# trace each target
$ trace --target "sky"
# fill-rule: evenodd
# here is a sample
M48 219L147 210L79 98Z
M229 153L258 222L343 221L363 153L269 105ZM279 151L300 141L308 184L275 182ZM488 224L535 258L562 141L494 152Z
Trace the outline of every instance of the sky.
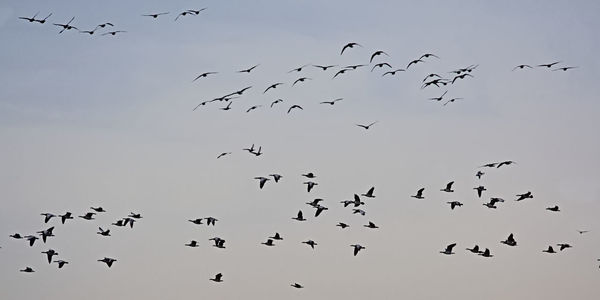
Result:
M0 299L180 299L200 296L224 299L351 299L404 297L410 299L542 299L594 299L600 297L600 218L600 160L598 84L600 41L597 1L326 1L6 1L0 2L0 191ZM421 88L423 78L432 72L451 77L450 71L477 64L469 77L448 86ZM73 26L85 31L107 21L126 32L113 36L89 35L70 30L58 35L59 28L48 23L65 23L73 16ZM106 208L93 222L76 218L63 226L56 218L44 225L40 212L84 214L92 205ZM339 203L365 191L374 186L376 199L364 199L366 216L355 215ZM370 71L375 62L387 62L400 69L426 52L438 55L393 76L381 76L385 70ZM30 234L54 225L54 237L33 247L7 236L14 233ZM253 86L223 112L224 102L212 102L192 111L200 103L247 87ZM512 71L519 64L537 65L556 61L577 68L564 72L538 68ZM109 225L135 211L144 216L131 229ZM62 269L47 263L43 252L51 248L70 263ZM254 177L280 173L283 180L260 189ZM317 218L306 203L320 197L329 209ZM483 258L463 250L476 244L493 252L493 258ZM318 185L308 194L301 174L315 172ZM218 218L216 226L194 225L186 220L211 216ZM53 13L45 25L17 19L39 13L38 17ZM574 247L552 255L540 251L560 242ZM479 169L484 163L512 160L517 164L493 169ZM285 238L272 248L260 244L277 231ZM490 196L507 199L494 210L482 206ZM205 7L206 11L174 21L178 12ZM341 66L369 65L331 79ZM463 98L447 105L429 99L447 91L446 99ZM241 150L254 144L264 152L259 158ZM519 245L511 248L500 243L512 232ZM226 249L211 247L211 237L226 239ZM449 243L457 243L454 256L439 254ZM515 203L515 195L531 191L535 198ZM118 260L110 269L96 260L111 256ZM110 228L112 237L97 236L97 227ZM357 243L367 247L354 257L350 245ZM473 189L480 184L488 188L480 200ZM291 219L301 209L308 220L300 223ZM351 41L362 45L339 54L343 46ZM454 180L454 194L438 191ZM369 58L377 49L387 52L369 64ZM424 201L409 197L424 187ZM447 202L456 200L465 204L451 211ZM171 12L154 20L141 14ZM310 65L339 65L324 72ZM264 89L277 81L285 84L263 94ZM192 238L200 243L198 248L184 247ZM301 242L310 239L318 243L314 250ZM249 75L236 72L259 64ZM344 98L331 107L319 102ZM222 284L208 280L223 272ZM193 82L203 72L219 73ZM293 81L304 76L312 79L292 86ZM378 121L368 130L355 126ZM306 286L303 290L290 287L294 281ZM345 230L335 226L338 221L351 225ZM478 169L486 172L480 180L474 176ZM362 227L372 220L379 229ZM29 265L36 273L18 272ZM295 103L304 109L286 112ZM300 73L287 71L308 64ZM559 205L557 214L544 208ZM246 114L251 105L263 106ZM233 153L216 160L221 152ZM279 97L285 101L269 107Z

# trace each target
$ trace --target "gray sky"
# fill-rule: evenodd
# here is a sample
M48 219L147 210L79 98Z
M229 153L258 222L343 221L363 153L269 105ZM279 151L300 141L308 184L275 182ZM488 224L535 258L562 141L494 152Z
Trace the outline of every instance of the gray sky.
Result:
M3 201L0 213L0 299L153 299L203 297L262 299L387 299L400 296L411 299L597 298L600 294L598 261L600 257L600 186L598 77L600 45L598 36L600 3L593 1L432 2L362 1L233 1L5 1L0 4L0 113L0 189ZM303 64L344 65L367 63L374 50L385 50L390 56L375 59L401 68L427 51L439 55L389 78L364 68L330 79L339 68L324 72L308 66L301 74L286 72ZM74 26L86 31L106 21L127 32L116 36L90 36L71 31L58 35L59 27L17 19L38 12L44 16L52 12L49 23L62 23L75 16ZM444 73L478 63L474 76L449 87L420 89L422 79L431 72ZM109 210L90 223L78 218L63 226L55 219L45 226L40 212L84 214L92 204ZM375 185L376 199L366 199L366 217L356 216L338 203ZM112 228L112 237L106 239L94 233L132 211L144 214L134 229ZM56 237L30 248L25 241L9 239L11 233L29 234L54 225ZM198 103L247 87L254 87L233 102L231 111L221 111L222 103L212 103L191 112ZM536 69L511 72L515 65L555 62L580 68L564 72ZM485 199L495 196L508 199L495 210L484 208L472 188L480 184L486 185ZM518 164L488 171L480 181L473 177L479 164L512 159ZM60 270L47 264L41 252L53 247L70 264ZM284 175L282 181L259 190L255 177L274 172ZM317 218L305 203L319 196L330 209ZM209 215L220 219L215 227L195 226L185 220ZM463 250L476 244L490 249L495 256L488 260ZM549 245L566 242L575 247L552 256L540 252ZM300 174L313 171L319 184L308 194ZM449 97L465 98L445 106L425 99L439 96L447 89ZM277 230L285 238L274 247L259 245ZM174 23L178 11L209 7L198 16L186 16ZM262 146L264 154L258 158L240 150L254 143ZM226 249L211 248L208 238L216 236L226 239ZM520 246L511 248L498 242L513 232ZM535 199L514 203L514 195L532 190ZM451 242L459 243L452 257L438 253ZM339 56L342 45L354 41L363 45ZM110 270L96 260L106 256L118 259ZM300 224L290 219L301 208L309 220ZM448 195L438 190L454 179L456 192ZM355 258L349 245L356 242L367 247ZM171 13L154 20L139 15L164 11ZM353 124L380 121L366 132ZM408 197L425 186L425 201ZM460 200L464 206L451 211L445 201ZM225 282L217 284L207 279L222 271ZM220 73L191 83L198 74L209 71ZM264 95L261 91L274 82L286 83ZM332 107L318 102L341 97L345 99ZM201 243L195 250L182 246L193 238ZM303 75L314 79L291 87L292 82ZM361 227L370 220L381 226L376 231ZM309 239L319 243L314 251L300 242ZM235 72L260 63L250 75ZM333 225L342 220L352 226L343 231ZM285 113L292 104L300 104L305 110ZM546 212L545 207L560 205L561 213ZM17 271L31 265L37 273L25 274ZM300 282L307 287L297 291L288 284ZM269 109L270 103L279 97L285 101ZM244 113L251 105L264 105L251 113ZM232 151L232 155L216 160L218 153ZM577 229L591 230L580 236Z

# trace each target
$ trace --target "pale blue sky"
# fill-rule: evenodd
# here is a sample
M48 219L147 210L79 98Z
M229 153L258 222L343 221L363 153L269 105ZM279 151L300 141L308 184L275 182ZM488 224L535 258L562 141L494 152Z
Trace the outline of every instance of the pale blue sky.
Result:
M0 167L0 189L3 201L0 213L0 299L153 299L203 297L226 299L348 299L404 297L408 299L522 299L598 298L600 246L600 184L598 79L600 43L597 33L600 3L593 1L459 1L402 2L394 1L168 1L5 1L0 4ZM391 56L378 59L401 68L427 51L440 55L393 77L380 77L381 71L358 70L330 79L338 69L325 72L309 67L300 74L287 74L290 69L306 64L365 64L374 50L384 50ZM90 206L102 205L109 211L94 222L75 220L63 226L53 219L56 237L32 248L7 236L15 232L29 234L44 228L40 212L84 214ZM472 77L449 87L448 97L465 98L445 107L425 99L443 94L445 88L420 89L421 81L429 72L445 72L479 63ZM107 21L128 32L115 36L90 36L74 32L59 34L57 26L32 24L17 18L52 12L49 23L62 23L75 16L74 25L85 31ZM377 198L367 201L365 217L355 216L338 203L375 185ZM133 230L112 227L113 236L107 239L95 234L97 227L107 225L135 210L145 215ZM249 86L254 86L226 112L218 110L222 103L212 103L191 112L198 103ZM554 62L580 67L564 73L538 69L511 72L515 65ZM498 196L509 200L494 211L483 207L472 188L480 184L487 186L487 197ZM479 182L474 176L478 165L499 160L516 160L517 165L490 171ZM60 270L48 265L40 252L54 247L71 264ZM259 190L255 177L275 172L284 176L282 181ZM319 196L330 209L315 219L306 203ZM462 250L475 244L490 248L495 257L486 260ZM187 219L210 216L219 218L216 227L194 227ZM316 172L319 185L308 195L300 173ZM541 253L549 244L570 242L574 248L555 255ZM278 230L285 238L271 249L259 244ZM174 23L178 11L209 7L198 16L186 16ZM254 143L263 147L264 154L258 158L240 150ZM207 239L218 235L227 240L225 250L212 248ZM520 246L512 249L498 243L513 231ZM512 200L514 195L531 190L536 198L518 203ZM110 270L96 261L105 256L119 259ZM456 255L448 257L437 252L457 241ZM352 41L364 45L339 56L342 45ZM310 221L300 224L290 219L301 208ZM438 191L450 180L456 181L453 196ZM425 186L426 200L420 202L408 196ZM368 247L355 258L349 245L356 242ZM220 74L191 83L195 76L208 70ZM466 205L451 212L445 201L459 200ZM164 11L171 13L154 20L139 15ZM332 107L317 104L340 96L345 99ZM207 279L222 271L225 282L216 284ZM303 75L314 79L291 88L291 83ZM274 82L286 83L264 95L261 91ZM234 72L257 64L261 65L249 75ZM191 238L200 241L199 249L183 247ZM379 122L366 132L353 124ZM319 244L314 251L299 242L309 239ZM381 226L377 231L361 227L370 220ZM304 110L285 114L291 104L303 105ZM543 209L558 204L562 211L556 215ZM343 231L333 225L345 221L352 226ZM295 281L307 286L301 291L288 286ZM268 107L277 97L286 100L272 109ZM34 267L36 274L19 273L26 266ZM251 105L264 105L259 110L244 113ZM216 161L217 154L230 151L231 155ZM577 229L591 230L580 236Z

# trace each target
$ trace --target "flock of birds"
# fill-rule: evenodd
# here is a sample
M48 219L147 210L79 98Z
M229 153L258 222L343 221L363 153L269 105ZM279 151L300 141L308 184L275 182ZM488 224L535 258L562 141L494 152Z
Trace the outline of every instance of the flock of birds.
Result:
M277 81L266 84L257 92L265 96L282 87L299 88L314 79L303 72L310 68L320 72L329 72L329 80L338 80L360 69L366 70L370 73L381 72L379 77L392 77L416 68L432 59L437 60L441 59L437 54L425 53L409 61L401 68L393 67L390 55L382 50L375 50L365 57L365 61L347 65L335 64L306 64L292 68L286 73L298 76L288 81ZM450 86L475 77L475 73L479 65L475 64L445 72L429 73L419 84L421 89ZM362 193L354 193L350 200L341 200L339 207L350 208L351 215L366 216L366 199L375 199L375 186ZM255 90L254 86L245 86L237 90L225 92L220 95L201 102L194 107L193 111L212 102L226 102L227 104L218 109L225 111L231 110L233 102L241 98L251 90ZM55 237L54 233L55 225L32 234L13 233L9 236L16 240L25 240L32 248L40 237L44 244L51 237ZM114 27L113 23L108 22L97 25L92 30L80 30L73 24L74 16L67 23L52 23L60 29L59 33L74 30L93 36L97 30ZM558 66L561 61L536 65L522 64L513 67L513 71L537 68L548 69L554 71L565 71L577 68L573 66ZM274 173L255 177L260 191L271 182L276 184L285 178L281 174ZM41 251L49 264L55 263L60 270L70 262L65 259L54 259L61 256L55 249ZM325 199L317 198L306 203L314 212L315 219L331 208L325 206ZM55 219L60 219L62 225L75 218L71 211L64 214L42 213L44 224L48 223ZM143 217L138 213L131 213L110 225L117 227L132 226ZM494 256L489 247L481 247L477 244L465 250L482 257L489 258ZM445 106L464 98L458 97L447 98L448 90L445 90L440 96L427 98L431 101L440 102ZM319 185L313 172L300 175L305 179L306 191L309 193ZM555 245L560 252L573 247L569 243L561 242L541 249L541 253L556 254ZM107 212L101 207L91 207L91 211L79 216L81 220L88 222L95 220L94 215ZM218 219L211 217L188 219L194 225L216 226ZM280 97L267 104L254 104L242 110L249 113L264 106L271 108L285 101ZM272 248L284 239L282 234L276 232L260 244ZM502 198L495 196L480 204L488 209L497 209L499 204L506 201ZM480 168L496 169L516 164L513 160L484 164ZM207 8L185 10L175 15L174 22L183 17L198 15ZM355 41L342 45L339 55L364 47ZM33 23L45 24L52 15L52 12L42 19L37 19L38 13L30 17L18 18ZM491 193L485 185L478 185L473 188L477 199L485 199L484 193ZM214 70L201 73L193 77L192 82L197 82L220 73ZM262 147L253 145L241 150L258 157L263 155ZM498 243L511 247L517 247L515 234L509 233L508 237ZM420 201L425 199L425 188L420 186L414 195L406 195L407 199L413 198ZM528 191L519 194L515 193L515 202L533 199L532 191ZM226 239L214 236L210 240L216 248L225 249ZM359 243L350 244L352 256L356 256L367 248ZM438 252L447 255L453 255L457 243L452 242ZM261 68L259 63L238 71L239 74L252 74ZM301 209L290 218L297 222L307 222L305 212ZM451 211L468 204L456 200L446 202ZM110 268L118 261L114 258L104 257L97 260ZM455 181L450 181L438 192L453 193ZM320 101L319 104L333 106L345 99L340 97L335 99ZM157 19L169 14L169 12L142 14L142 17ZM111 237L111 229L99 227L96 233L103 237ZM300 104L290 104L286 110L287 114L304 109ZM365 130L371 129L379 121L375 121L364 124L356 123L355 125ZM374 230L380 227L373 221L366 221L363 227ZM301 242L314 250L319 243L309 239ZM182 245L192 248L200 247L200 241L192 240ZM210 280L219 283L224 281L224 275L218 272ZM127 32L123 30L106 31L100 35L114 35ZM544 208L550 212L555 213L560 212L559 205ZM478 169L474 176L479 180L486 174L482 169ZM19 271L27 273L35 272L34 267L28 266ZM339 221L335 226L344 229L350 227L347 223ZM220 160L233 152L222 152L216 157ZM295 288L304 288L302 284L295 282L290 285ZM587 230L578 230L579 234L587 233Z

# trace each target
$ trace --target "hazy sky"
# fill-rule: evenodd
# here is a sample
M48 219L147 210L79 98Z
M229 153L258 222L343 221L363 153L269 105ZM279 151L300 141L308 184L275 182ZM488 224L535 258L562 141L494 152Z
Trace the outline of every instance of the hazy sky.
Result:
M179 299L202 296L223 299L389 299L401 297L408 299L594 299L599 297L600 209L599 71L600 38L599 1L326 1L7 1L0 2L0 173L0 299ZM366 64L376 49L390 54L374 59L400 69L427 52L438 55L393 76L380 77L384 70L369 71L373 65L332 78L339 66L325 72L310 66L298 74L287 71L306 64L335 65ZM472 76L447 87L420 89L424 76L433 72L450 76L449 71L478 64ZM108 211L93 221L73 220L62 226L56 219L45 225L40 212L84 214L92 206L102 206ZM114 36L86 35L71 30L58 35L59 28L48 23L64 23L75 15L74 26L87 31L104 22L114 23L112 30L128 31ZM375 185L376 199L366 199L366 216L354 215L339 203ZM55 237L31 247L7 236L13 233L30 234L55 225ZM191 111L199 103L246 87L253 86L226 111L222 102L211 103ZM551 63L579 68L562 73L541 68L511 72L514 65ZM481 164L505 160L516 160L516 165L488 170L480 181L474 175ZM108 226L133 211L144 215L133 229ZM40 253L51 247L71 263L60 270ZM329 210L314 219L314 210L303 203L322 197ZM284 175L279 183L268 182L261 191L254 177L272 173ZM210 216L220 219L215 227L195 226L186 220ZM463 250L476 244L490 249L494 258L483 258ZM315 172L319 185L307 194L302 173ZM540 252L549 246L565 242L574 247L553 255ZM40 17L53 13L45 25L17 19L38 13ZM259 244L277 231L285 238L272 248ZM448 105L428 100L448 90L447 98L464 98ZM506 198L495 211L481 205L490 197ZM185 16L173 22L178 12L209 7L197 16ZM226 239L226 249L215 249L207 239L217 236ZM513 232L519 245L512 248L498 243ZM265 152L258 158L242 150L253 143ZM516 203L514 195L532 190L535 198ZM451 257L438 252L452 242L459 243ZM98 226L111 227L112 238L95 235ZM339 56L342 45L353 41L363 44ZM106 256L118 259L111 269L96 261ZM438 191L453 179L456 192L449 194ZM478 200L473 187L483 184L489 190ZM301 223L290 219L301 209L309 220ZM356 243L367 247L354 258L350 244ZM219 74L192 82L197 75L210 70ZM425 201L409 197L425 186ZM451 211L446 201L462 201L465 205ZM208 281L218 272L224 273L224 283ZM171 12L154 20L140 14ZM286 83L264 94L264 89L276 81ZM367 131L354 125L380 121ZM235 71L261 64L249 75ZM345 98L333 106L318 103L336 98ZM184 247L192 238L199 241L200 248ZM315 250L300 242L310 239L318 243ZM292 86L293 81L303 76L314 79ZM375 230L363 227L369 220L381 227ZM18 272L28 265L37 271L31 274ZM341 221L351 225L345 231L334 225ZM288 286L295 281L306 286L300 290ZM286 113L293 103L305 108ZM559 204L559 214L544 209ZM249 113L244 112L253 105L264 105ZM285 102L268 107L278 97ZM219 152L233 153L217 160ZM580 236L578 229L591 231Z

